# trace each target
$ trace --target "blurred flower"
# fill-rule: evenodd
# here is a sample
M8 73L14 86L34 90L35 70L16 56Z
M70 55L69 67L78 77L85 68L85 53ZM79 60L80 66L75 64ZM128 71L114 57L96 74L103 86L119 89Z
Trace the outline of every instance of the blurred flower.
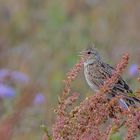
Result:
M138 69L138 65L137 64L133 64L129 67L129 71L128 71L130 76L137 76L139 72Z
M10 72L8 69L0 69L0 80L2 80L8 76L9 76Z
M12 87L4 85L5 84L0 84L0 97L3 98L11 98L15 97L16 93L14 89Z
M45 95L44 97L43 93L38 93L35 97L33 101L34 104L43 104L41 103L45 102Z
M28 76L25 74L21 72L17 71L12 71L8 69L0 69L0 81L3 81L8 79L6 78L10 78L7 80L13 80L13 82L20 83L21 84L25 84L29 83L29 79L30 80Z
M29 81L29 77L25 74L21 72L15 71L11 73L11 77L14 81L18 83L27 84Z

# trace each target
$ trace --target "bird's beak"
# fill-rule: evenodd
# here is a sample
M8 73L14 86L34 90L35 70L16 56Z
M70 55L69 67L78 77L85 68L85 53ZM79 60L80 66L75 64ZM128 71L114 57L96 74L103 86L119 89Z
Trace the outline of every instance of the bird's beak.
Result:
M83 53L82 52L78 52L78 56L81 56L79 57L83 56Z
M80 52L79 51L78 56L82 57L83 55L84 57L84 55L86 51L84 50Z

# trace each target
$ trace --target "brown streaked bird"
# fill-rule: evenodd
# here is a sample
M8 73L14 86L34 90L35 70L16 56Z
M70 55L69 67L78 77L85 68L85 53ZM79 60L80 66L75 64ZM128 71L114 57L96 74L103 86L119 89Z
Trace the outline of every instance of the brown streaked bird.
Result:
M108 77L111 77L115 70L115 68L114 68L108 64L104 62L100 55L94 46L95 45L89 45L88 48L81 52L80 51L80 55L81 55L86 58L84 62L84 72L85 78L87 82L91 89L95 91L96 92L98 92L101 86L103 86L104 82L106 81ZM123 97L123 98L119 100L120 107L121 106L125 108L127 108L130 106L134 106L136 107L139 102L140 104L140 99L136 98L132 90L128 85L122 78L120 75L117 83L114 84L114 86L109 94L107 94L107 95L109 99L117 95L122 95ZM131 97L130 95L131 93Z

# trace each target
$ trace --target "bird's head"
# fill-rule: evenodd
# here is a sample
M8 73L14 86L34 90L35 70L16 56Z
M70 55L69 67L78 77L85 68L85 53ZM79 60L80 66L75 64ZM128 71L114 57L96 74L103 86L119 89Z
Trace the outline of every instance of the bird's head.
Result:
M100 61L101 59L100 55L96 49L93 44L92 45L88 45L88 47L84 50L81 52L80 53L80 57L81 55L84 59L85 61L85 63L90 64L96 61Z

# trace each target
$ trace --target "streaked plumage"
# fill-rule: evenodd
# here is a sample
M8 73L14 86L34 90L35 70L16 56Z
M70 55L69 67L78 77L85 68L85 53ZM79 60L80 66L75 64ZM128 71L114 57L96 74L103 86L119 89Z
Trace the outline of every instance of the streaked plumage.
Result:
M108 78L110 78L115 70L115 69L108 64L104 62L95 48L96 47L88 47L87 49L82 52L81 51L81 56L82 55L86 58L84 64L84 72L86 80L88 84L94 91L98 92L100 87L102 86L107 79ZM132 90L124 80L119 75L119 79L112 89L111 91L112 92L108 94L109 98L111 98L115 96L116 95L124 95L122 96L125 97L118 102L127 108L131 105L136 106L137 102L139 102L140 104L140 100L134 96L132 95L134 95ZM131 97L130 95L131 93Z

